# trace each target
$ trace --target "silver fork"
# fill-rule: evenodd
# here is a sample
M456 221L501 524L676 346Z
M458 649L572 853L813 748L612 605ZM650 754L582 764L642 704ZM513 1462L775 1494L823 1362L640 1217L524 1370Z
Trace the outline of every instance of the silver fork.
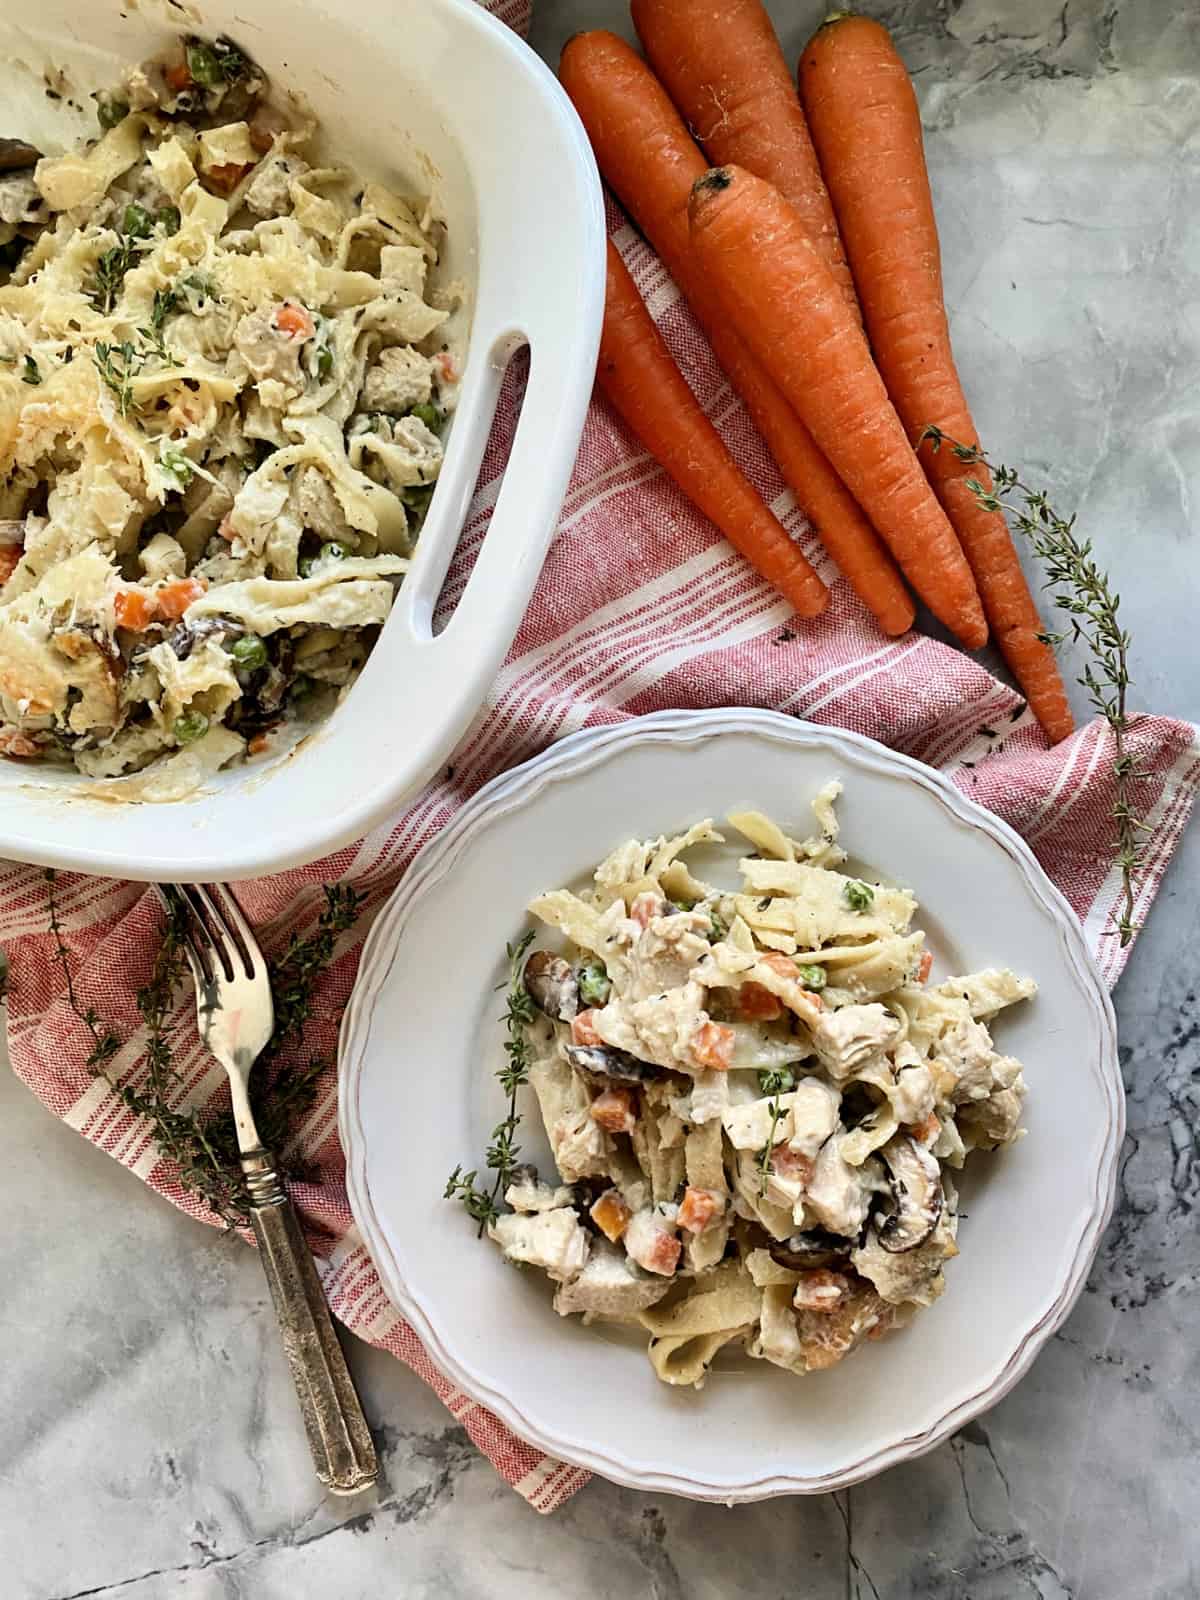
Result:
M228 1074L241 1163L249 1194L251 1219L266 1273L318 1477L335 1494L353 1494L371 1485L378 1476L376 1453L312 1259L273 1157L259 1139L248 1096L249 1071L271 1037L275 1017L266 963L252 931L232 894L221 885L158 886L168 911L181 907L185 951L196 987L200 1037Z

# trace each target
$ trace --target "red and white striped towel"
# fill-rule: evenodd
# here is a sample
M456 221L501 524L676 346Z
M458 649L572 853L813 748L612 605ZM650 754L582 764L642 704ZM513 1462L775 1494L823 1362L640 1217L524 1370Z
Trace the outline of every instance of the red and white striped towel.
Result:
M483 712L440 779L395 823L312 867L239 887L239 897L270 952L311 927L322 904L321 884L344 877L369 893L366 913L323 979L305 1051L334 1055L338 1025L370 919L419 849L486 779L569 732L668 707L762 706L868 734L950 773L957 785L1020 830L1078 914L1106 979L1115 982L1126 956L1108 931L1120 884L1110 846L1111 746L1103 725L1095 722L1052 751L1014 693L967 656L916 634L895 642L881 636L809 533L761 443L661 267L614 211L609 221L642 291L693 387L747 471L833 589L832 606L817 622L803 624L684 501L600 401L591 410L559 529L536 596ZM50 1109L181 1208L211 1222L135 1120L84 1067L90 1039L69 1006L47 921L47 885L38 869L5 863L0 866L0 935L10 956L9 1039L14 1070ZM292 1190L322 1254L322 1275L334 1312L347 1327L400 1358L429 1383L506 1480L538 1510L551 1511L586 1481L587 1473L541 1455L443 1378L385 1296L352 1222L336 1128L336 1085L332 1070L296 1143L315 1177ZM91 1005L128 1038L111 1070L135 1084L146 1070L133 992L148 974L160 931L157 905L144 886L61 875L57 896L81 1005ZM1189 724L1147 716L1136 721L1129 738L1143 772L1140 800L1150 824L1136 916L1143 919L1186 822L1200 775L1200 742ZM524 373L513 371L444 601L454 604L484 537L520 404ZM225 1080L196 1038L191 996L183 995L175 1015L180 1104L220 1104ZM526 0L498 0L493 9L516 28L528 21Z

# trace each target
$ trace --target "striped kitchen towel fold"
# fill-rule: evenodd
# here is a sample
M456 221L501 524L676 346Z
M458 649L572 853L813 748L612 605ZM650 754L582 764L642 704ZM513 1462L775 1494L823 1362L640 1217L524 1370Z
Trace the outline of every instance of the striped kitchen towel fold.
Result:
M1121 884L1111 853L1111 740L1103 723L1092 723L1052 750L1016 694L971 659L922 635L885 639L838 576L786 492L773 464L662 267L614 211L609 225L682 369L749 475L833 589L825 615L803 624L686 503L600 400L592 407L558 530L538 590L484 710L439 779L392 824L310 867L238 887L239 899L271 952L312 927L323 902L321 884L345 878L367 894L366 910L322 978L304 1052L334 1056L338 1027L370 920L415 855L484 781L567 733L664 708L751 704L867 734L949 773L959 787L1021 832L1075 910L1106 980L1114 983L1126 957L1110 927ZM213 1221L150 1139L147 1129L85 1065L91 1042L69 999L47 918L47 883L35 867L0 864L0 935L10 956L9 1043L15 1071L51 1110L192 1216ZM352 1331L400 1358L431 1386L504 1478L538 1510L551 1511L587 1480L586 1472L542 1456L445 1379L386 1298L349 1213L336 1123L336 1082L331 1069L295 1143L311 1176L292 1191L322 1256L321 1271L334 1313ZM159 908L145 886L62 874L57 881L58 910L80 1007L93 1006L126 1040L109 1069L123 1084L141 1083L147 1067L134 993L149 973L160 932ZM1200 741L1190 725L1146 715L1135 720L1128 735L1142 773L1139 801L1150 824L1135 916L1144 918L1184 828L1200 776ZM519 360L509 375L473 505L441 604L453 607L484 537L518 414L524 378ZM196 1037L191 997L180 995L172 1021L180 1104L220 1106L228 1098L224 1079ZM491 8L518 29L529 20L525 0L498 0Z

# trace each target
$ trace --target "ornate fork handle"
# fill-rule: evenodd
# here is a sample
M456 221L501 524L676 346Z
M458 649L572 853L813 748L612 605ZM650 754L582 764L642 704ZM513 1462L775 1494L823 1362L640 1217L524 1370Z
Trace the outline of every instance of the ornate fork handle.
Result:
M378 1473L376 1454L311 1255L271 1154L261 1147L243 1154L240 1160L251 1199L251 1218L289 1362L318 1478L335 1494L353 1494L374 1483Z

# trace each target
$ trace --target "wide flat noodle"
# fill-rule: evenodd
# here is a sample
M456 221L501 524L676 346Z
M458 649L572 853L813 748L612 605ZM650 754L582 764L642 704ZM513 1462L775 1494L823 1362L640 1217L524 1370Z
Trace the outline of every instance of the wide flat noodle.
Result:
M299 154L315 129L294 115L263 156L246 99L264 86L260 73L238 81L239 113L221 118L224 91L213 85L186 111L165 88L161 63L135 69L104 105L126 101L134 110L92 142L40 161L15 242L28 245L0 288L0 521L17 525L20 558L0 583L0 636L8 640L0 717L0 750L76 766L95 780L137 774L113 799L178 791L181 773L205 779L213 751L242 755L247 740L199 742L202 720L247 726L260 746L280 722L305 718L301 661L315 682L341 689L353 680L390 609L428 499L444 460L440 429L457 393L456 358L415 349L447 321L448 300L426 282L443 231L427 210L336 166L313 167ZM82 585L32 622L15 606L91 552L119 563L100 595ZM227 660L242 630L267 643L240 680ZM414 395L389 380L407 362L421 377ZM168 568L146 548L169 536L173 542ZM173 662L161 651L166 622L176 631ZM142 769L160 759L172 767L160 782ZM378 426L379 450L352 442ZM159 589L183 585L156 615Z

